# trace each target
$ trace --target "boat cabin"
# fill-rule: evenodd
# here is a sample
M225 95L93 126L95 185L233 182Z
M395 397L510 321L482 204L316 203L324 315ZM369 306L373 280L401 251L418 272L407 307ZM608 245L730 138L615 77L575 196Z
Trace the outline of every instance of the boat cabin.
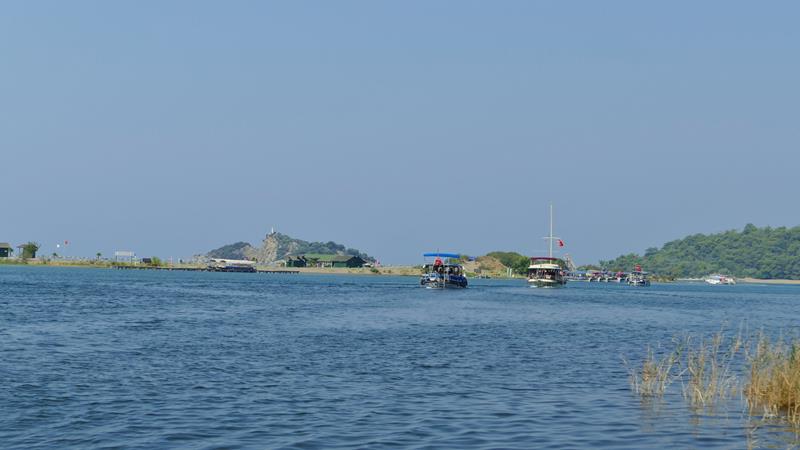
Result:
M422 266L424 272L427 273L451 274L454 275L464 275L464 270L462 265L456 264L426 264Z
M419 283L426 288L442 289L447 288L467 288L468 282L464 272L464 268L460 264L451 262L451 259L457 259L461 257L457 254L443 253L424 253L425 258L433 257L435 259L433 263L425 263L422 267L422 275Z
M532 257L530 265L528 269L528 282L539 287L556 287L565 285L567 281L565 263L560 258L546 257Z
M638 265L636 270L632 271L627 278L629 285L634 286L650 286L650 282L648 278L648 273L640 270L642 269Z
M544 257L531 257L531 263L528 269L529 276L534 275L544 278L552 278L555 276L563 276L565 271L563 261L558 258Z

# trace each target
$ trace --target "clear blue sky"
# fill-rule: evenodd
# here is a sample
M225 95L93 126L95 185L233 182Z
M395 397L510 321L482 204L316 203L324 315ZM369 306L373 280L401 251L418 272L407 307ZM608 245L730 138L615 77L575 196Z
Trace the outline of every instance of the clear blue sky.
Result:
M542 253L549 201L556 204L556 230L577 262L586 263L661 244L688 234L740 228L746 225L800 225L797 172L800 167L800 5L796 2L679 1L667 2L616 1L612 2L456 1L378 2L368 1L10 2L0 13L0 133L2 208L0 242L39 241L49 254L59 241L70 240L69 254L84 255L130 248L142 256L184 257L239 240L259 242L272 225L292 236L310 240L332 240L367 251L388 263L418 263L423 251L434 249L480 254L494 250Z

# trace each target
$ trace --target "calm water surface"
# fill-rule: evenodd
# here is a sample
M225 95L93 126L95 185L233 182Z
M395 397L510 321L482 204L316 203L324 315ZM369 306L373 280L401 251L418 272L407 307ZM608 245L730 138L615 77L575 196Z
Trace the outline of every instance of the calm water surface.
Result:
M520 281L472 280L468 290L443 292L420 289L415 278L162 272L0 266L0 448L516 448L740 448L748 445L783 448L797 439L778 425L761 424L746 416L739 400L713 412L691 411L674 388L663 402L645 403L630 391L624 358L640 362L647 344L665 343L682 333L708 334L745 323L751 329L764 327L772 333L796 334L800 312L800 288L773 286L654 285L649 288L573 283L563 290L533 290Z

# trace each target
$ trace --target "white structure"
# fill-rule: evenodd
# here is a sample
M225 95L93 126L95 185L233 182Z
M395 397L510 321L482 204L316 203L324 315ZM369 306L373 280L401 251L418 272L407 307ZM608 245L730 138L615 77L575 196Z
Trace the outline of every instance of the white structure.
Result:
M114 253L115 261L119 262L120 261L133 263L135 259L135 253L132 251L115 251Z

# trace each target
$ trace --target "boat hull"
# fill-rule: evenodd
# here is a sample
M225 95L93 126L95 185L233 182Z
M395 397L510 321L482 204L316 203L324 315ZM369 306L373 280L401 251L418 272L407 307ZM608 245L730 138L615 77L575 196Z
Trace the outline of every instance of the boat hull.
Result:
M435 277L423 276L420 281L420 285L428 289L462 289L468 287L468 282L465 276L452 276L444 278L440 277Z
M529 285L539 288L560 288L566 286L567 280L560 280L544 279L532 278L528 280Z

